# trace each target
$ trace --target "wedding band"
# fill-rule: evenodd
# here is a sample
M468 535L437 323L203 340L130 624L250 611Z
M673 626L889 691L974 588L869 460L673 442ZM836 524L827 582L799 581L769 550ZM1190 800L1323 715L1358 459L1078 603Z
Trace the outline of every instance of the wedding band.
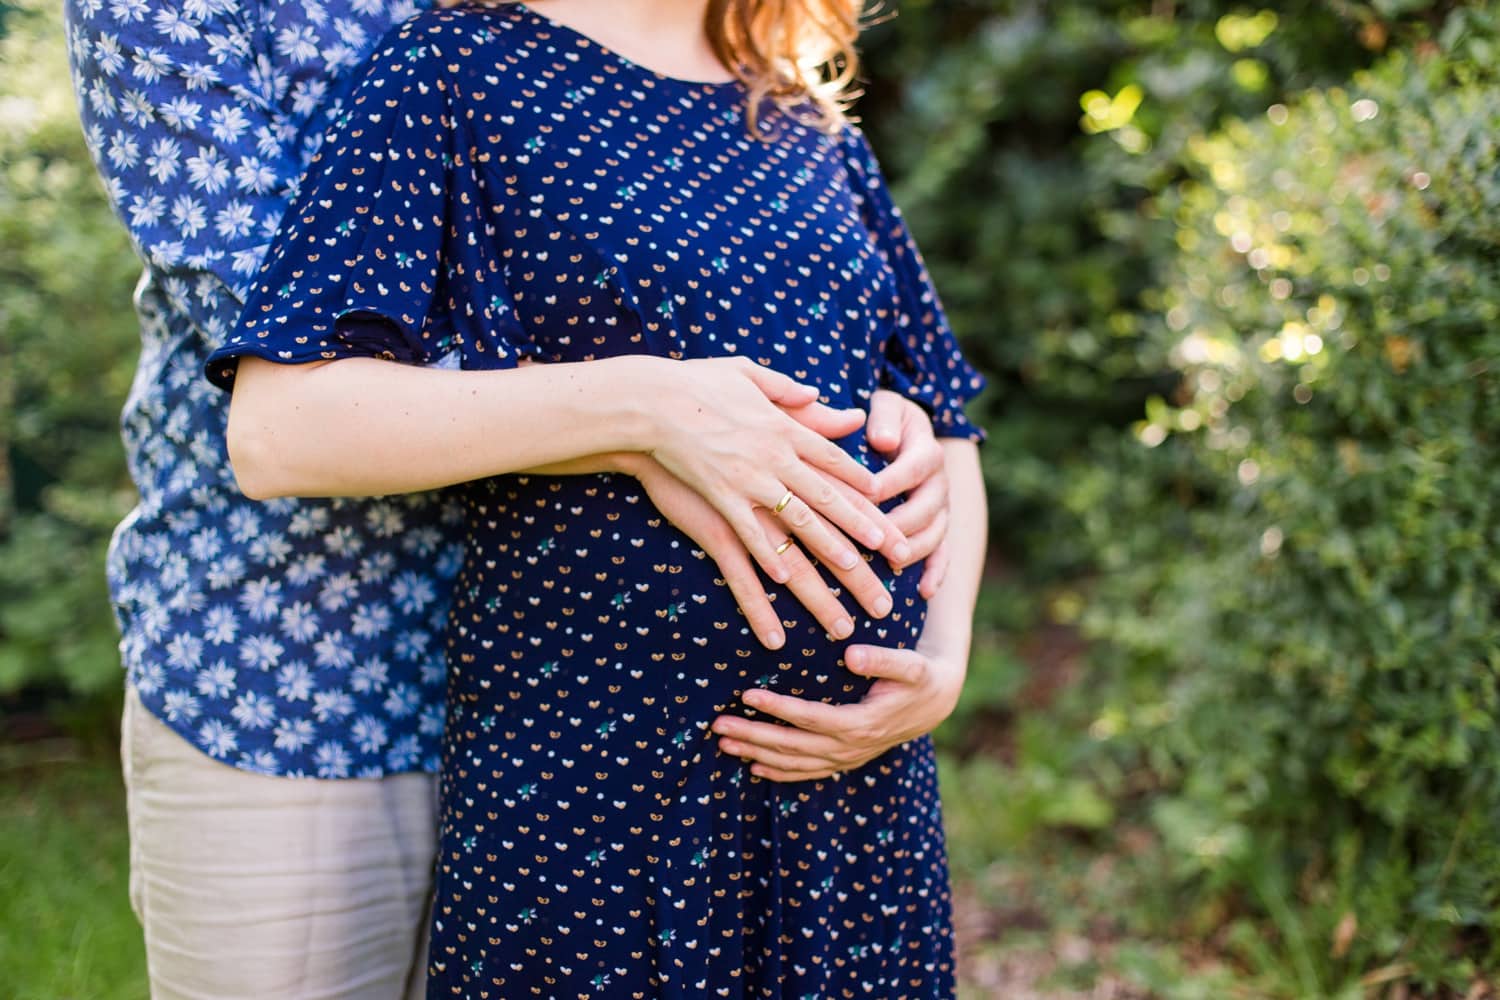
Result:
M781 544L776 547L775 552L778 556L784 553L793 545L793 540L789 535Z
M788 490L780 500L773 508L773 513L780 514L791 503L794 498L793 492Z

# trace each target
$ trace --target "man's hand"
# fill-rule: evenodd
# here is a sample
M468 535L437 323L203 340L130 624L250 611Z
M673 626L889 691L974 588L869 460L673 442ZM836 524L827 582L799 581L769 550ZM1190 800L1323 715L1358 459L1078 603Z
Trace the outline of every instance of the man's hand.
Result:
M751 761L753 775L781 782L816 780L861 766L895 746L934 730L955 708L966 670L965 663L930 657L917 650L902 650L855 644L846 650L845 661L852 672L877 679L860 703L832 705L757 689L744 693L744 704L797 727L723 714L712 726L725 752Z
M906 500L890 512L890 520L905 534L912 553L909 561L927 560L918 588L922 597L930 599L940 587L949 564L946 542L949 525L949 487L942 446L937 442L927 410L903 396L890 390L879 390L873 395L866 429L867 439L873 450L894 458L876 477L874 500L878 503L905 492Z

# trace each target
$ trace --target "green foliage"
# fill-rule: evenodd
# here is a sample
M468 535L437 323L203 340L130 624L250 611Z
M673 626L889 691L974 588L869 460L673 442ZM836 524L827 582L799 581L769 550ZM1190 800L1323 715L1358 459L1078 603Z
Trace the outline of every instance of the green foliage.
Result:
M950 768L950 791L1007 803L1007 818L960 805L955 827L990 832L965 842L957 860L980 869L999 853L1034 850L1045 830L1077 830L1027 797L1042 772L1109 797L1118 823L1148 823L1155 867L1139 887L1138 933L1215 940L1272 996L1355 996L1364 974L1462 991L1500 963L1500 835L1497 589L1494 428L1500 245L1493 4L971 3L903 6L871 55L872 93L864 109L959 329L996 384L986 400L995 537L1034 581L1088 576L1083 624L1094 646L1092 747L1055 708L1022 731L1051 733L1057 749Z
M868 58L869 94L859 108L890 171L958 329L994 384L983 412L994 443L987 453L997 542L1035 571L1084 570L1094 561L1059 499L1073 477L1092 466L1091 442L1135 420L1149 396L1169 392L1175 377L1145 327L1158 312L1159 268L1175 254L1173 226L1159 202L1187 174L1190 143L1222 121L1256 114L1310 85L1344 80L1390 38L1420 29L1447 5L1419 0L1398 5L1270 3L1255 7L1204 0L1177 2L1035 3L1024 0L894 3L897 16L872 30Z
M1070 500L1105 571L1085 621L1123 678L1107 727L1119 744L1136 748L1170 787L1153 812L1178 878L1206 887L1243 890L1276 929L1272 954L1304 996L1329 995L1364 969L1410 962L1422 983L1462 988L1500 961L1500 834L1500 627L1496 623L1500 477L1494 419L1500 395L1500 79L1491 70L1496 21L1477 9L1457 15L1420 58L1396 54L1346 87L1319 89L1189 143L1190 177L1162 199L1180 249L1163 274L1164 319L1145 334L1180 376L1171 397L1153 402L1133 430L1141 445L1116 445L1108 465L1075 481ZM1348 913L1360 928L1338 958L1329 958L1335 927ZM1118 489L1128 479L1171 484L1168 490Z
M68 80L59 13L56 4L27 0L9 10L0 44L0 298L0 604L0 694L35 683L55 683L77 692L100 692L117 687L120 674L103 575L103 551L110 531L133 502L118 439L117 418L130 379L136 351L136 322L127 304L138 268L88 161Z
M145 1000L145 962L139 925L130 909L127 892L128 850L117 761L93 757L49 760L43 744L30 748L6 748L0 755L0 886L0 961L5 969L5 996L14 1000L58 1000L63 997L96 1000Z

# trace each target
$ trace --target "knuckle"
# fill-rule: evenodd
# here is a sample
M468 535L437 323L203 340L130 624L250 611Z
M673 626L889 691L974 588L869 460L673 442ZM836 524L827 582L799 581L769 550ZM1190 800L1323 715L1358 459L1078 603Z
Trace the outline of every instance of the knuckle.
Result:
M782 557L788 561L789 575L788 584L794 591L798 588L811 584L817 575L816 568L794 544Z

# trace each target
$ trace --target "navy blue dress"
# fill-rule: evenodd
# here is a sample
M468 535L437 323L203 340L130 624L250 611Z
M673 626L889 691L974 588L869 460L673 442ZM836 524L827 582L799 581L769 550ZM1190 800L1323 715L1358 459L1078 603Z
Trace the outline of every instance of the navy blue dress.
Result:
M932 744L920 738L855 771L816 783L778 784L753 777L742 760L721 753L708 724L753 685L837 703L859 700L868 684L843 668L842 651L788 592L772 587L789 639L777 653L758 644L713 563L661 515L630 476L504 475L466 485L467 552L448 626L449 686L429 995L437 998L948 997L954 990L949 890ZM876 387L893 387L926 405L940 434L979 438L961 410L982 382L960 355L914 247L858 130L830 136L768 106L766 141L746 133L743 85L686 82L650 71L520 5L421 14L394 32L372 60L286 218L235 335L209 362L209 377L226 386L241 355L292 363L357 356L488 370L643 353L682 359L742 355L818 387L831 405L866 407ZM895 601L885 620L857 619L853 641L909 648L923 625L918 565L897 574L873 558ZM873 469L882 462L856 434L840 443Z

